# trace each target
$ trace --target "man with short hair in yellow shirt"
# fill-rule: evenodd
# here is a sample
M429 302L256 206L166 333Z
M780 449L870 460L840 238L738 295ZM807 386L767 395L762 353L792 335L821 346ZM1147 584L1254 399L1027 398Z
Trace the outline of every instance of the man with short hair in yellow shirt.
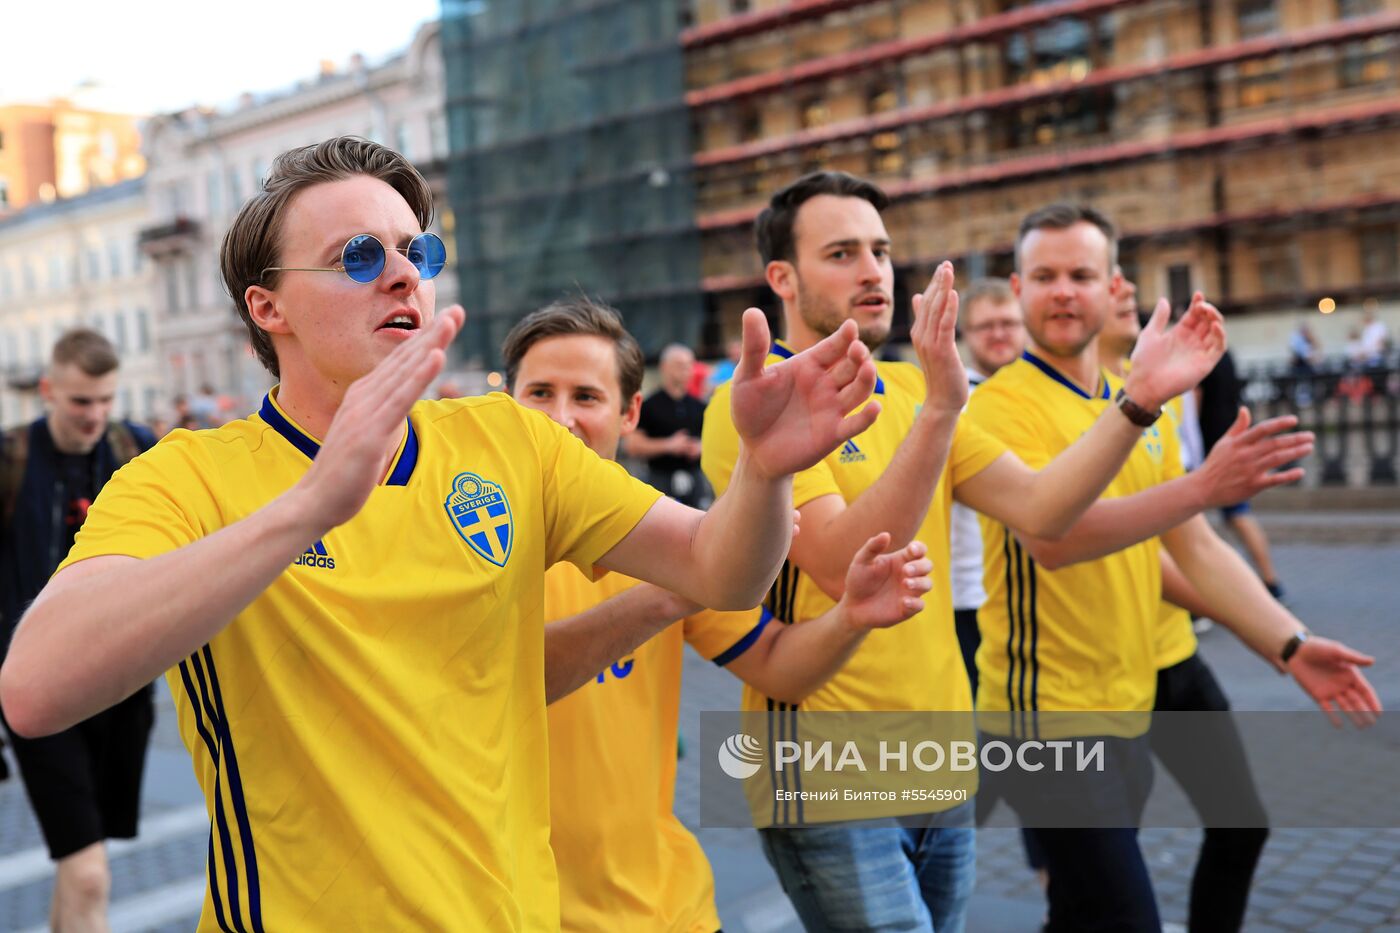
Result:
M710 868L698 842L672 812L683 652L686 642L704 657L758 682L778 684L798 666L814 662L792 654L792 643L819 641L839 653L839 641L819 638L823 628L863 631L898 623L921 608L930 566L918 541L892 554L878 554L883 534L862 550L847 576L847 593L826 618L799 631L768 625L771 616L759 610L725 613L703 610L672 593L614 572L591 581L575 567L559 563L545 576L546 659L550 755L551 839L560 881L562 930L571 931L710 933L719 928ZM507 336L503 350L508 388L520 404L545 412L605 459L614 459L620 440L637 427L643 370L642 352L613 310L584 297L561 300L522 319ZM552 659L572 655L571 672L599 672L565 681L555 673L567 669Z
M165 671L211 819L201 930L550 930L558 927L558 893L549 841L542 583L548 567L565 560L591 575L599 567L650 580L701 604L736 610L755 605L776 575L792 535L791 476L872 423L873 412L857 412L876 379L868 353L848 327L777 373L762 368L768 330L757 311L745 317L746 352L736 373L732 405L745 434L742 479L706 514L663 499L544 416L501 396L419 403L464 319L460 307L436 314L432 279L446 263L446 247L430 232L431 194L421 175L399 154L367 140L343 137L284 153L224 236L222 274L259 359L281 380L255 415L211 431L176 432L119 471L95 502L73 549L20 623L0 677L0 698L12 728L29 736L55 731L111 705Z
M1102 370L1096 339L1121 287L1113 224L1093 208L1055 204L1025 217L1018 237L1013 287L1021 302L1031 343L1022 359L1002 369L974 393L967 415L1032 465L1050 463L1115 406L1139 425L1139 441L1099 503L1067 534L1051 542L983 512L986 601L980 614L978 725L991 734L1032 741L1088 735L1105 738L1107 765L1104 774L1046 774L1047 780L998 780L1004 798L1022 813L1110 812L1117 828L1033 829L1049 872L1049 930L1148 930L1161 925L1134 828L1151 784L1151 761L1144 732L1158 682L1158 616L1163 593L1156 535L1221 621L1257 652L1293 677L1330 714L1343 710L1364 724L1380 706L1359 668L1372 660L1326 638L1311 638L1199 516L1223 464L1214 459L1186 477L1172 437L1156 420L1171 394L1143 406L1130 387L1139 370L1141 344L1163 333L1170 310L1163 299L1139 339L1134 365L1121 383ZM1293 460L1311 445L1306 434L1267 439L1280 422L1249 427L1244 413L1225 443L1238 447L1261 442L1264 455L1255 467L1266 472ZM1109 728L1099 712L1145 714ZM1261 476L1255 490L1297 478L1285 473ZM1209 305L1197 294L1177 331Z
M801 528L767 606L780 621L800 629L842 595L844 569L861 543L877 531L889 531L896 547L916 537L927 544L938 578L924 611L901 626L868 635L830 679L804 693L779 695L745 687L745 710L774 710L791 740L803 729L798 711L885 711L940 710L969 714L973 705L954 630L948 571L949 509L954 499L1046 538L1061 535L1092 504L1133 449L1140 431L1118 411L1106 412L1075 446L1038 472L1028 468L984 431L957 417L968 396L968 382L953 341L958 305L951 264L943 263L913 305L911 340L921 366L880 362L874 402L883 412L874 426L795 478L794 501L802 515ZM973 884L974 858L970 804L947 803L935 826L843 826L841 811L808 803L804 809L757 819L765 852L808 928L960 930ZM888 338L893 310L892 242L879 213L889 201L876 185L841 172L816 172L777 192L755 224L768 284L782 302L787 336L773 346L768 365L776 365L855 321L866 344L876 348ZM1155 332L1142 342L1128 390L1137 401L1155 406L1200 380L1224 347L1218 312L1201 307L1174 333ZM737 434L728 413L729 388L721 385L707 410L701 463L717 492L728 488L740 458ZM895 801L860 815L887 818L928 815L929 803Z

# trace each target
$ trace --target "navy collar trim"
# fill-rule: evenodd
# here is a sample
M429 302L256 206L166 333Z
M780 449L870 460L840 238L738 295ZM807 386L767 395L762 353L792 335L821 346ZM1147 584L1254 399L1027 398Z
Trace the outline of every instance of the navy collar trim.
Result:
M791 358L795 355L793 350L780 341L774 340L770 348L770 353L785 359ZM881 377L877 376L877 380L874 389L874 394L881 395L885 395L885 386Z
M1028 351L1023 351L1022 358L1032 364L1050 378L1067 388L1081 398L1092 401L1095 397L1077 385L1049 364ZM1101 390L1097 397L1103 400L1111 400L1108 377L1101 370L1099 378L1099 383Z
M320 448L319 443L294 424L278 407L270 392L264 399L259 413L262 419L309 459L314 460ZM385 484L389 486L405 486L412 475L418 459L419 445L411 420L406 419L407 435L404 446Z

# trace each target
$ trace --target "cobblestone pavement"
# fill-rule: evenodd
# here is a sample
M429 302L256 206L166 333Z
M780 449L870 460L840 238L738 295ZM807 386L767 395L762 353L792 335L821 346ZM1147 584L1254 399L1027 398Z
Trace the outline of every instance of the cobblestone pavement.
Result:
M1258 872L1247 927L1251 931L1335 931L1400 930L1400 830L1273 830ZM113 845L113 931L185 931L192 930L202 896L207 824L187 757L175 733L170 701L163 691L144 793L142 835L135 841ZM1388 708L1400 708L1400 640L1392 594L1400 592L1392 581L1400 562L1400 541L1360 545L1280 542L1275 551L1293 610L1315 630L1344 639L1378 658L1373 680ZM785 933L801 929L758 848L756 834L749 830L701 829L697 832L713 864L725 929L731 933ZM43 930L51 888L50 866L19 782L0 783L0 932ZM1044 907L1037 885L1024 865L1017 832L1006 829L979 830L978 883L968 929L1012 933L1036 930ZM1278 677L1218 628L1203 636L1202 649L1238 709L1307 709L1310 703L1289 682ZM677 811L693 827L698 815L697 749L700 709L737 709L738 681L707 663L688 655L681 729L689 749L678 774ZM1187 890L1200 832L1157 829L1141 835L1166 922L1184 923Z

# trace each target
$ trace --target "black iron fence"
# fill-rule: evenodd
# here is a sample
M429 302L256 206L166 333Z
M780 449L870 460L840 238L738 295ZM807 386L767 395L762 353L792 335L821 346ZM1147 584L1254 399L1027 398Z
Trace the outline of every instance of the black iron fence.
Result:
M1400 351L1393 351L1376 360L1360 363L1344 358L1331 358L1314 365L1298 366L1287 363L1258 364L1241 368L1245 401L1255 419L1285 414L1297 414L1302 429L1316 432L1315 453L1308 464L1310 482L1326 486L1396 485L1400 473Z

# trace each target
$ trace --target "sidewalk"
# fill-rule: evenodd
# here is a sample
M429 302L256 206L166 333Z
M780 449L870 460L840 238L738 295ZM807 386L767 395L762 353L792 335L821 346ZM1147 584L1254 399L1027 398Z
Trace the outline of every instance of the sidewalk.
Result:
M1400 830L1273 830L1258 869L1245 929L1252 931L1330 931L1346 933L1400 929ZM1312 628L1376 656L1376 669L1371 679L1387 709L1400 708L1400 630L1393 582L1400 569L1400 543L1349 545L1311 543L1302 535L1276 542L1275 555L1293 612ZM699 830L715 872L721 916L726 933L792 933L802 930L750 830ZM1043 896L1025 863L1017 830L983 828L978 835L978 885L969 916L968 933L1035 933L1044 914ZM1201 651L1238 709L1309 709L1313 704L1288 680L1281 678L1218 626L1201 638ZM1184 929L1190 880L1200 839L1199 830L1144 830L1141 838L1167 929ZM738 681L711 665L688 654L681 723L688 749L697 749L700 709L738 709ZM697 762L693 751L680 765L676 811L692 827L698 816ZM1400 513L1365 516L1307 515L1303 526L1331 529L1364 526L1400 529ZM1158 768L1157 781L1172 780ZM1274 518L1261 514L1268 528Z

